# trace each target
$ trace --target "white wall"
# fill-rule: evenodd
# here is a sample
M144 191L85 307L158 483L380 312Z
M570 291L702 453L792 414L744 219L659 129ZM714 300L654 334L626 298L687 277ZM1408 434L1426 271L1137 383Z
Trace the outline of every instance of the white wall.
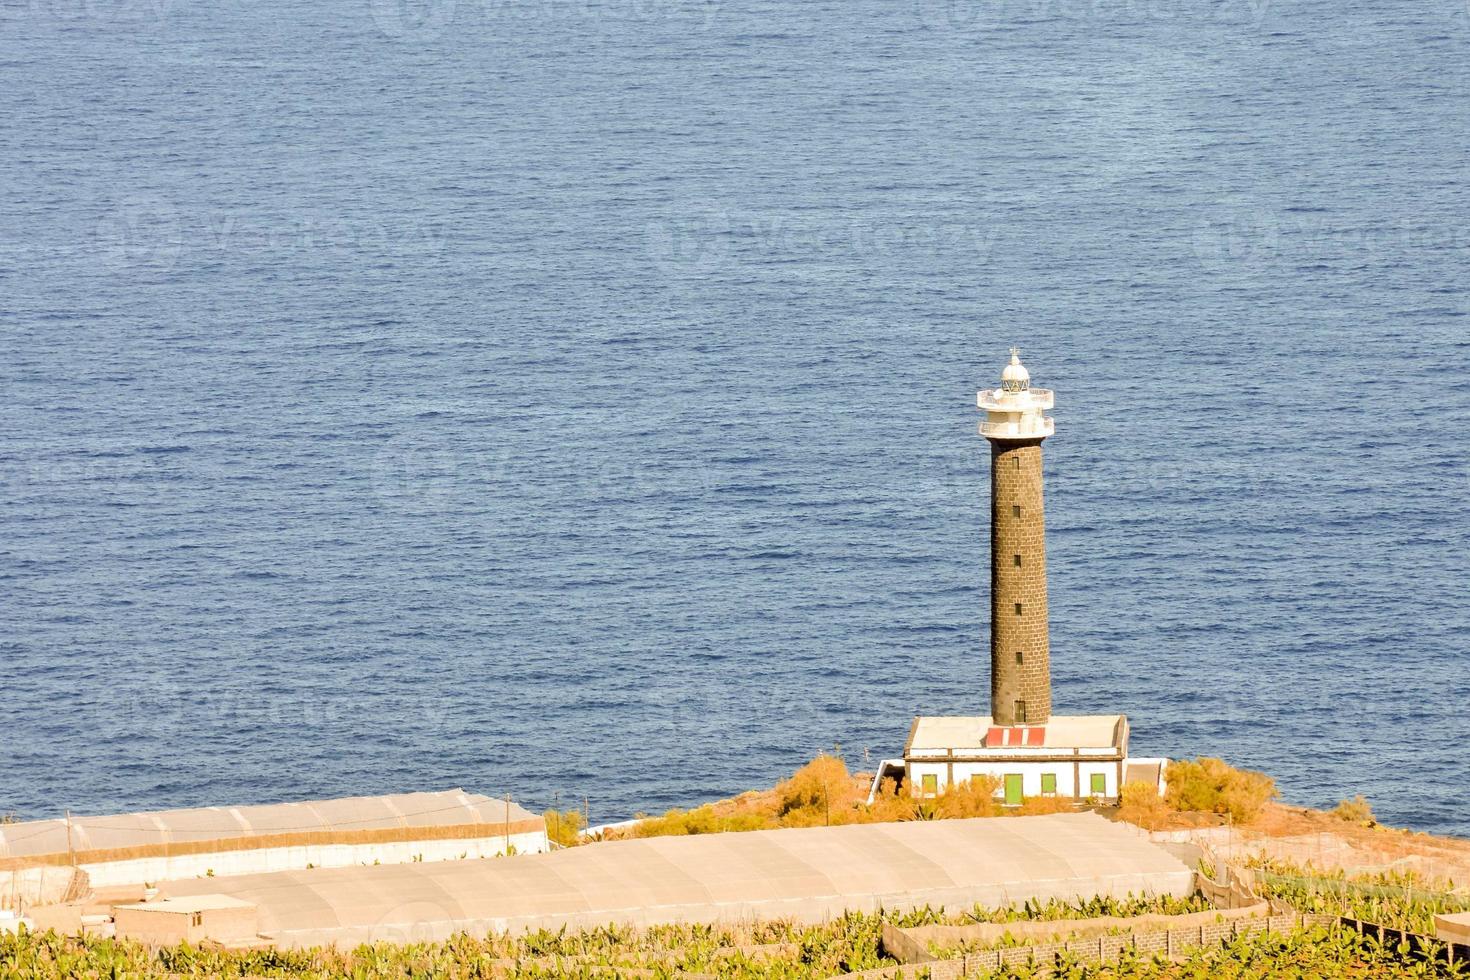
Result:
M203 877L212 871L216 877L321 867L409 863L416 860L427 862L499 856L505 849L505 835L484 838L423 840L364 844L322 844L235 851L225 851L139 859L82 865L94 888ZM516 853L541 853L550 849L544 830L510 835L510 842Z
M1022 774L1023 796L1042 796L1041 779L1043 773L1054 773L1057 778L1056 796L1070 798L1075 796L1074 773L1081 778L1081 794L1084 799L1091 795L1091 776L1096 772L1105 776L1106 788L1103 796L1114 798L1118 795L1118 766L1116 761L1080 761L1075 769L1072 760L1060 762L1019 762L1011 761L954 763L953 768L956 781L962 783L977 775L990 775L1002 780L1005 774ZM940 790L947 785L949 763L913 761L908 766L910 784L914 793L922 790L924 774L935 775ZM998 798L1004 795L1003 782L996 794Z

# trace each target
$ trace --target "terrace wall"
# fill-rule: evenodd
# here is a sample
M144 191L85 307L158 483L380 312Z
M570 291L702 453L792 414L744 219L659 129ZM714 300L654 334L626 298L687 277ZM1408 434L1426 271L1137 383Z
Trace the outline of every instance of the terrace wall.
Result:
M1338 916L1293 914L1230 919L1178 929L1136 931L1127 935L1106 935L1090 938L1040 943L973 952L960 957L940 960L928 953L924 944L906 930L885 924L882 936L884 950L905 964L847 975L872 980L918 975L922 971L933 980L952 980L1008 966L1022 966L1033 962L1041 973L1050 973L1058 956L1065 954L1084 961L1105 963L1119 960L1126 950L1169 957L1193 948L1220 944L1234 937L1262 931L1288 933L1301 928L1337 924Z

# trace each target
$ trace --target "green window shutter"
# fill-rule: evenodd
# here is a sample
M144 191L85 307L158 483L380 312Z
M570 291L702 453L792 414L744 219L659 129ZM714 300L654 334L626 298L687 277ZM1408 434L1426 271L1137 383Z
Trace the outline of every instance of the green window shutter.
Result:
M1106 794L1106 774L1098 773L1091 774L1091 795L1101 796Z
M1044 794L1055 794L1057 791L1057 776L1053 773L1043 773L1041 776L1041 792Z
M1021 774L1005 774L1004 779L1004 802L1008 805L1020 805L1023 801L1023 778Z
M922 776L922 792L927 796L937 795L938 790L937 783L937 775L933 774L926 774Z

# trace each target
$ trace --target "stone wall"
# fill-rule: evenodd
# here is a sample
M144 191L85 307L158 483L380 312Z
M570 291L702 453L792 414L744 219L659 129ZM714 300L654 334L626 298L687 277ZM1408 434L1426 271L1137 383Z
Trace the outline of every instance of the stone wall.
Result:
M1335 924L1339 921L1338 916L1294 914L1227 920L1180 929L1139 931L1126 935L1110 935L979 951L950 959L937 959L923 950L901 929L885 925L883 937L885 951L899 959L920 952L924 959L908 960L901 966L881 968L847 975L875 980L890 978L927 976L933 980L954 980L1007 966L1020 967L1030 963L1036 964L1038 976L1051 973L1058 956L1064 955L1081 960L1106 963L1118 960L1129 949L1145 954L1173 956L1198 947L1219 944L1233 937L1261 931L1287 933L1298 929ZM894 933L900 933L907 942L889 940Z
M1256 898L1251 904L1233 908L1214 908L1199 912L1176 914L1152 913L1128 917L1108 916L1071 920L1029 920L1001 923L974 923L966 925L928 925L904 929L905 938L923 949L997 946L1004 942L1030 945L1097 938L1101 936L1167 930L1183 932L1205 925L1242 918L1262 918L1271 914L1270 903Z
M992 494L991 555L992 561L991 712L997 725L1044 724L1051 715L1048 624L1041 441L992 441ZM1018 717L1017 701L1025 703L1025 719Z

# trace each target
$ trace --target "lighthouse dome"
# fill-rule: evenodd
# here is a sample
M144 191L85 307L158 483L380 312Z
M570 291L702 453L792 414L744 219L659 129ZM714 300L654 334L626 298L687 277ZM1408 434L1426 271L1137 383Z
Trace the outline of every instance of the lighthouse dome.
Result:
M1002 389L1007 392L1022 392L1028 390L1030 385L1029 371L1021 364L1018 349L1012 348L1010 362L1004 369L1002 375Z

